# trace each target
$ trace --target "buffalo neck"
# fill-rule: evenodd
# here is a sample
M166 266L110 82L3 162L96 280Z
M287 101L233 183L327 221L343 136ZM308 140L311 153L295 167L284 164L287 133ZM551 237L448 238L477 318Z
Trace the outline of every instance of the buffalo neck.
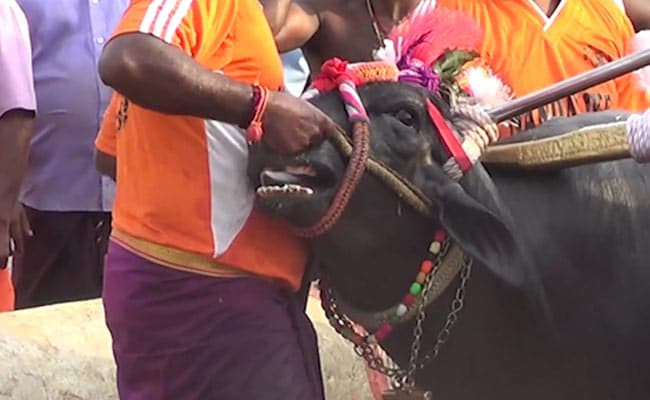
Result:
M432 239L437 227L434 222L420 215L398 200L396 196L372 177L366 177L356 192L363 193L377 193L368 202L359 196L353 196L339 223L327 234L312 241L312 248L322 268L322 275L336 291L337 295L356 307L365 311L379 311L397 304L408 290L426 256Z

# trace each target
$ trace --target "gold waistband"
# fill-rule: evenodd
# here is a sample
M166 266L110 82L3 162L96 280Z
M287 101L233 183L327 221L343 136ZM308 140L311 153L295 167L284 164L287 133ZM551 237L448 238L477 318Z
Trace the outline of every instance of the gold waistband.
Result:
M233 267L220 263L213 259L202 255L173 248L155 243L142 239L134 237L124 232L114 228L110 239L141 257L158 264L171 268L188 272L218 277L232 277L251 276L251 274Z

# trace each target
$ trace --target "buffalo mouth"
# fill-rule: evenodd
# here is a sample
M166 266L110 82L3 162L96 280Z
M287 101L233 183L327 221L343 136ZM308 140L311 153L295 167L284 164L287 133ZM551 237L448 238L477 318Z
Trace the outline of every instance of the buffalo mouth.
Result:
M327 192L335 186L335 179L333 174L329 169L322 165L314 163L304 163L306 164L290 165L278 168L274 167L264 167L259 174L259 185L255 192L261 199L278 201L281 200L293 200L308 199L320 193Z

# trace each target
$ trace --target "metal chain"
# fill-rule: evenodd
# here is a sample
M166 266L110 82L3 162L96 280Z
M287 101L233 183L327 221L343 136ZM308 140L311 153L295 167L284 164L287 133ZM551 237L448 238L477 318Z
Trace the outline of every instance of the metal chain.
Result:
M356 354L364 359L370 368L379 372L390 378L397 376L402 370L398 368L390 368L385 365L383 361L375 352L371 345L363 341L362 343L354 345L354 350ZM344 329L355 330L349 319L339 312L331 288L327 287L323 294L329 298L329 308L324 311L326 311L326 315L330 322L330 324L335 324Z
M455 297L451 304L451 309L447 317L445 324L437 336L436 343L432 349L422 358L421 362L417 365L417 369L422 369L430 362L436 359L439 354L441 348L448 340L451 334L451 330L458 319L460 313L464 306L464 302L466 291L466 286L471 274L471 270L473 262L473 258L469 258L464 261L464 264L461 273L460 284L456 291Z
M414 340L411 346L411 351L408 369L404 370L402 374L392 379L393 387L397 389L404 389L408 390L414 388L415 384L415 374L418 369L422 369L439 355L440 349L449 339L453 326L458 319L459 314L464 305L464 299L466 291L466 285L471 273L472 258L463 261L465 262L461 271L459 287L457 288L455 296L451 304L451 309L446 319L444 326L438 334L436 340L436 345L426 354L418 364L418 356L420 351L423 332L422 326L426 316L425 301L420 303L415 326L413 332ZM427 286L426 291L430 290L433 278ZM423 293L423 296L428 295L428 293Z
M415 326L413 330L413 335L414 339L411 345L410 359L406 373L402 378L400 383L394 380L393 385L394 387L401 386L407 389L413 388L415 385L415 373L417 369L417 363L421 345L421 339L423 335L423 323L426 317L426 305L434 279L433 278L437 273L440 262L435 267L434 273L428 276L423 289L422 300L418 305L418 312Z
M410 388L414 386L415 371L423 368L438 357L441 347L448 341L453 327L456 322L463 307L466 291L466 286L471 274L473 259L465 258L460 275L460 282L451 305L450 311L443 327L437 336L436 343L432 349L423 356L422 360L418 364L418 356L420 351L423 332L422 326L426 316L426 300L431 288L436 273L449 248L449 244L445 243L441 252L434 262L434 271L428 278L423 289L422 300L418 307L418 314L414 331L414 340L412 344L408 369L387 367L384 361L374 350L371 344L364 342L354 345L355 353L364 359L368 367L388 377L392 382L393 387L397 389ZM345 315L339 312L332 289L328 286L323 294L327 296L329 305L325 310L330 323L335 324L344 329L354 330L352 323Z

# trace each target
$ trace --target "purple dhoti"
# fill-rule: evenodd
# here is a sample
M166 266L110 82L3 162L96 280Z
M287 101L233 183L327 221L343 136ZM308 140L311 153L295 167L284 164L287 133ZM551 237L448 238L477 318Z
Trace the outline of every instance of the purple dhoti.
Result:
M267 400L324 400L316 336L299 298L288 290L268 281L255 278L214 278L171 269L146 260L111 242L106 262L104 281L104 302L107 324L113 338L113 350L117 366L118 391L122 400L238 400L246 399Z

